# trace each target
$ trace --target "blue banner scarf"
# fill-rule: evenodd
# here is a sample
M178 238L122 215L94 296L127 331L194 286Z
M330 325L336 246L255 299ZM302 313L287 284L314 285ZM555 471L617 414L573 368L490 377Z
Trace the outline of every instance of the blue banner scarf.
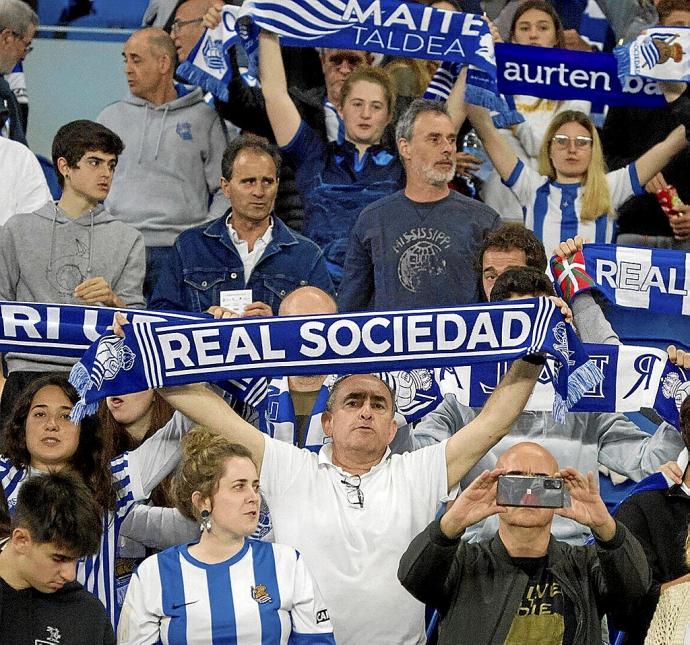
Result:
M584 344L585 351L605 376L600 383L586 392L569 411L606 413L619 412L634 412L644 408L653 408L666 421L678 429L680 406L690 391L690 375L670 362L665 351L656 348L619 345L604 345ZM509 360L477 365L438 369L436 379L443 394L453 394L461 404L477 408L482 407L510 366ZM554 392L552 382L553 361L549 358L524 410L541 412L552 410Z
M124 338L108 335L95 342L73 369L70 379L82 396L73 413L76 420L96 411L99 400L107 396L201 381L218 381L255 375L270 376L334 373L369 373L373 368L386 371L471 364L500 359L514 359L536 352L544 352L556 357L554 415L558 419L603 377L600 370L588 359L572 327L566 324L552 301L542 298L517 302L415 311L371 313L178 323L145 323L126 326Z
M577 411L624 412L652 405L670 424L677 425L677 410L690 389L690 378L682 371L667 362L664 353L655 349L617 346L584 345L585 351L604 374L604 382L587 390L573 409ZM0 302L0 352L17 352L55 355L78 358L111 327L116 309L70 305L48 305L33 303ZM497 359L470 366L438 368L434 380L420 379L404 373L391 373L386 380L399 391L398 398L406 398L399 406L402 414L409 420L429 411L440 400L441 394L451 391L464 403L480 408L508 367L509 360ZM267 396L268 380L261 371L261 376L252 375L249 379L220 384L229 392L237 394L250 405L255 405ZM526 410L551 410L553 405L553 360L548 360ZM152 311L128 310L125 315L134 322L162 322L177 324L187 321L209 321L207 315ZM135 358L123 348L118 359L127 367ZM422 360L416 372L429 372L426 361ZM324 369L313 368L313 373L337 371L330 365ZM373 364L370 368L375 372L379 365ZM350 366L344 371L354 371Z
M470 66L473 81L466 94L467 100L501 113L509 110L500 96L497 86L493 41L486 22L479 15L441 10L419 4L402 3L397 0L348 0L345 4L339 0L247 0L237 15L229 6L223 7L221 25L204 35L178 70L180 76L227 101L227 85L231 75L229 47L238 42L242 43L250 62L249 76L256 76L259 27L278 34L284 46L307 46L362 50L375 53L457 62Z
M238 42L236 20L239 7L225 5L221 13L221 22L215 29L211 30L206 29L202 36L186 58L178 67L176 72L179 77L209 92L215 97L225 102L230 101L228 86L232 77L232 70L230 60L230 48Z
M641 77L659 80L676 81L690 81L690 31L689 27L665 27L659 26L646 30L633 41L615 48L614 53L618 62L618 74L622 82L628 77Z
M561 49L499 43L495 45L496 52L498 89L504 96L524 95L557 100L579 99L607 105L652 108L665 106L666 102L656 81L635 77L628 77L622 82L618 79L616 58L612 54L581 52ZM444 63L435 74L425 94L425 98L446 101L461 68L458 64ZM468 78L468 86L473 80L471 74ZM507 127L495 122L496 127Z
M562 263L566 270L559 280L578 281L580 271L584 270L593 280L596 285L588 288L597 288L610 302L618 306L634 309L644 309L659 313L681 315L690 315L690 253L679 251L653 248L625 247L612 244L585 244L583 248L584 266L576 262ZM563 294L563 285L556 284L557 291Z

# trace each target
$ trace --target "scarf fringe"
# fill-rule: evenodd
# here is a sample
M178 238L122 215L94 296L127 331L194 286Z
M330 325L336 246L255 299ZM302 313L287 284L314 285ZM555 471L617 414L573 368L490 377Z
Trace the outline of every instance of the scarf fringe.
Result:
M70 420L74 423L79 423L86 417L97 413L99 405L98 402L86 403L86 394L92 385L90 375L88 370L80 360L73 366L68 380L75 388L80 397L78 402L73 406L70 416Z
M209 92L218 99L224 102L228 102L230 97L228 87L230 81L232 76L232 70L228 66L228 73L221 79L215 78L194 65L185 59L178 67L176 71L179 76L188 82L201 87L204 91Z

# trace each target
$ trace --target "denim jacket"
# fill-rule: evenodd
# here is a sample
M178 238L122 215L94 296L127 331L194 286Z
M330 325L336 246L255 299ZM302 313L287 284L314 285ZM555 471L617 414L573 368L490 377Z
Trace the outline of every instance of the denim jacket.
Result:
M308 285L315 286L333 294L334 290L325 265L322 252L316 244L289 229L279 218L273 216L273 237L252 272L246 285L242 261L228 233L225 214L214 221L185 231L176 239L168 271L163 271L153 289L150 306L155 309L202 312L215 305L219 305L221 291L251 289L253 301L262 301L271 307L275 316L283 298L296 287Z

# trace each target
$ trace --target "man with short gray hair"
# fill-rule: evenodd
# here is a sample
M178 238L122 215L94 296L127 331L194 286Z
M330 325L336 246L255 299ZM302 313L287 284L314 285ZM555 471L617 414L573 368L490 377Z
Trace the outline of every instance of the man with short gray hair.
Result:
M18 62L24 59L32 48L31 44L38 25L38 16L29 6L20 0L0 0L0 135L4 136L27 145L18 102L4 75L9 74Z
M125 144L125 152L120 158L106 206L115 217L135 227L142 233L146 247L146 280L143 293L148 298L171 254L175 238L183 231L220 215L227 207L227 201L220 190L220 169L223 152L227 143L227 134L217 113L203 101L203 91L175 84L173 78L176 59L175 46L170 36L161 29L151 28L135 32L123 47L124 69L131 95L103 109L97 120L119 134Z
M341 311L405 309L466 304L478 301L477 282L474 276L473 263L482 240L488 231L500 224L498 214L487 206L449 189L448 183L455 175L456 130L445 108L437 102L419 99L414 101L399 120L396 129L398 150L406 170L406 184L404 189L373 203L362 211L351 233L338 303Z

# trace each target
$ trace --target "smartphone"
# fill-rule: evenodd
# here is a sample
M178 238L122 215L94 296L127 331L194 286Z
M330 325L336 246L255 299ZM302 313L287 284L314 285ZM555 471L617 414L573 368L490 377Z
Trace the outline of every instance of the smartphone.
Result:
M551 508L562 508L564 504L564 483L560 477L553 477L526 475L503 475L498 477L496 502L500 506L517 506Z

